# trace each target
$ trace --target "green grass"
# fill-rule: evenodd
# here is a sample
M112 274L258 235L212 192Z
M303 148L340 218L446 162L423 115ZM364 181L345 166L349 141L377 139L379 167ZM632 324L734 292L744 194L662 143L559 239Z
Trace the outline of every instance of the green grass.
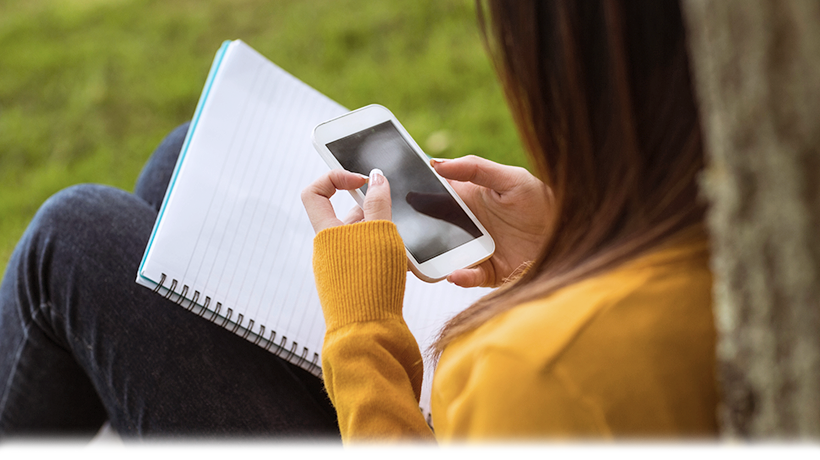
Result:
M59 189L81 182L107 183L130 191L143 163L166 133L192 116L214 54L223 40L240 38L289 72L351 109L377 102L390 108L429 154L450 157L474 154L509 164L525 165L524 157L500 89L480 42L471 0L202 0L0 0L0 247L0 268L4 268L15 244L41 203Z

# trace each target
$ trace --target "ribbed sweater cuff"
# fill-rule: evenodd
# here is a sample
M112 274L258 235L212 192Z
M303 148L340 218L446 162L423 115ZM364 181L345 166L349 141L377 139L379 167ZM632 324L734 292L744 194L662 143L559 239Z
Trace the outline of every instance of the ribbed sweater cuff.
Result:
M328 332L351 323L395 318L402 319L402 307L406 278L407 263L404 245L395 225L388 221L371 221L329 228L318 233L314 240L314 250L313 261L316 284Z

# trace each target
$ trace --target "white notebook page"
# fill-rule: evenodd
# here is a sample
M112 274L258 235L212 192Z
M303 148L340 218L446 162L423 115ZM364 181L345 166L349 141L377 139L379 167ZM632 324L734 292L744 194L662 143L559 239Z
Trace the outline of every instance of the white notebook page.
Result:
M301 365L320 354L325 328L312 273L312 246L314 233L300 200L300 191L329 169L311 145L310 134L315 125L346 112L345 108L296 79L240 41L233 41L215 62L216 71L204 92L136 280L153 289L166 276L159 292L210 319L264 346L273 335L273 344L295 352L289 360ZM404 311L407 322L423 350L427 348L444 322L487 291L465 290L445 283L427 284L409 274ZM333 200L337 213L344 216L355 203L347 193L337 193ZM429 374L423 396L429 400ZM176 283L172 293L168 292L173 279ZM219 303L219 317L212 315ZM209 300L207 312L200 309ZM230 321L225 321L230 308Z

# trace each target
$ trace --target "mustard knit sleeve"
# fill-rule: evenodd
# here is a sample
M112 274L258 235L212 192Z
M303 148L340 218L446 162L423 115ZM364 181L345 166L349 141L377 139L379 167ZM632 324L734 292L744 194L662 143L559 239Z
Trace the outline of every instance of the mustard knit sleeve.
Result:
M325 229L314 240L314 273L327 328L322 354L323 374L327 391L336 409L343 441L413 438L432 438L432 433L426 423L418 405L423 373L423 366L419 347L401 316L406 277L406 257L403 243L394 224L387 221L374 221Z

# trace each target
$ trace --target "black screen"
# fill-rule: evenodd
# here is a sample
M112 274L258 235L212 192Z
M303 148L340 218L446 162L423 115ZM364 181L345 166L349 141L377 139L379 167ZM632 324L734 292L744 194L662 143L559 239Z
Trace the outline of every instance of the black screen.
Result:
M390 120L327 144L328 148L345 170L367 175L376 167L383 171L391 186L392 217L406 246L420 264L482 235L480 231L424 162L401 135ZM362 189L366 194L366 185Z

